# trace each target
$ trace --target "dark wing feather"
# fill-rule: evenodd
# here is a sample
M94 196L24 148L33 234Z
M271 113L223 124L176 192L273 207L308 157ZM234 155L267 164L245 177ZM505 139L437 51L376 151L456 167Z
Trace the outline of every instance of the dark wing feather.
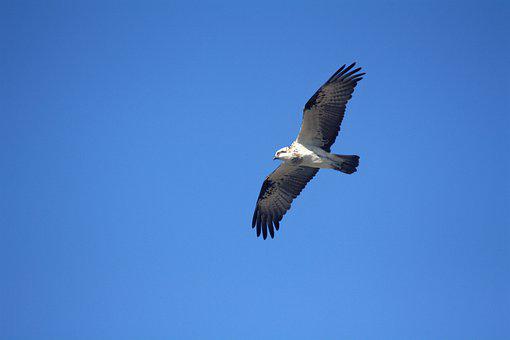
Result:
M309 181L315 176L319 169L302 166L291 165L286 163L283 163L266 178L262 186L257 202L252 222L252 227L256 228L258 237L261 233L266 240L268 231L271 237L274 238L274 231L279 229L279 223L286 212L290 209L292 201L297 197Z
M361 68L352 69L356 65L354 63L347 67L344 65L332 75L324 85L319 88L306 104L304 109L302 126L297 139L298 143L320 147L329 152L332 145L337 137L344 115L347 102L351 97L355 87L365 73L359 73Z

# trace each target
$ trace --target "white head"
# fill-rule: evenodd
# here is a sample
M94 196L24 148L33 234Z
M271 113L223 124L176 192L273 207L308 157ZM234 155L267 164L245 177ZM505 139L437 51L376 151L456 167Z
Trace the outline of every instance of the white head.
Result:
M289 152L290 147L285 147L276 151L273 160L279 159L282 160L288 160L292 158L292 156L291 152Z

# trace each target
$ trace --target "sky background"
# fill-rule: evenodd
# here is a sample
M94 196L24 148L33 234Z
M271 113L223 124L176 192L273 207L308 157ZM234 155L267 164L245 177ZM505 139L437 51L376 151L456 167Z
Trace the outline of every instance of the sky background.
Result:
M510 5L507 1L279 2L178 2L2 1L0 7L0 339L510 339L510 167L509 163L510 33ZM293 204L274 240L259 240L249 225L262 180L278 165L271 159L276 150L293 142L301 123L302 107L319 86L341 65L355 61L367 72L351 99L334 152L362 156L358 173L351 175L322 170Z

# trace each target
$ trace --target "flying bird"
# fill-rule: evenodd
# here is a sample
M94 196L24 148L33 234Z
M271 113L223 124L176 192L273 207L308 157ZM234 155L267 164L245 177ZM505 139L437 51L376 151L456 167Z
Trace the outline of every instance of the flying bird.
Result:
M359 162L359 155L340 155L329 152L338 134L344 115L347 102L351 98L355 87L365 73L358 73L362 68L354 68L355 62L347 67L343 65L327 80L305 104L301 128L296 140L289 146L277 150L273 159L283 161L264 181L258 197L252 221L252 228L256 227L257 237L262 234L266 240L268 232L273 239L275 230L279 230L280 222L286 212L290 209L292 201L298 196L306 185L317 173L321 169L332 169L348 174L356 173Z

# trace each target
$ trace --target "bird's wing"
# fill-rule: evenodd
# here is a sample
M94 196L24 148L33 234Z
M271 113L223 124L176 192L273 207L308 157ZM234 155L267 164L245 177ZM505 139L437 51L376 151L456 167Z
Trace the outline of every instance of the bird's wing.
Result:
M264 240L266 239L268 230L272 239L274 236L274 229L279 230L279 223L286 212L290 209L292 201L297 197L309 181L315 176L319 169L283 163L266 178L263 184L257 201L252 223L252 228L256 227L258 237L262 232Z
M344 64L339 70L335 72L327 82L319 88L306 104L304 109L302 125L297 140L301 144L317 146L329 152L332 144L334 143L339 131L344 115L347 102L351 97L355 87L365 73L358 73L362 68L353 69L355 62L346 68Z

